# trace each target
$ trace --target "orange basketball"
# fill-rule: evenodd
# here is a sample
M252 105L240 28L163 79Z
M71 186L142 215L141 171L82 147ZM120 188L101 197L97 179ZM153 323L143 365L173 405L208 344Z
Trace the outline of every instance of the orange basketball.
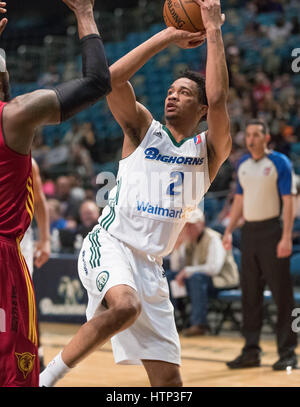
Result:
M201 15L201 10L199 6L192 0L165 0L163 11L163 15L165 22L168 27L172 26L178 29L185 30L191 32L196 32L205 30L204 27Z

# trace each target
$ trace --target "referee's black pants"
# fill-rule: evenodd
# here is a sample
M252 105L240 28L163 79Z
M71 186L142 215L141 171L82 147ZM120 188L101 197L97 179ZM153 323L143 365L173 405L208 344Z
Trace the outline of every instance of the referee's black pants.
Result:
M266 283L272 293L272 295L277 308L277 348L280 357L293 355L297 344L297 335L292 330L292 312L294 305L292 282L290 272L290 258L278 259L276 253L277 245L281 238L282 230L279 218L275 218L269 220L258 222L246 222L242 229L242 240L241 244L242 254L241 286L242 294L242 306L243 322L242 333L245 339L245 345L243 352L260 353L259 341L263 320L263 293Z

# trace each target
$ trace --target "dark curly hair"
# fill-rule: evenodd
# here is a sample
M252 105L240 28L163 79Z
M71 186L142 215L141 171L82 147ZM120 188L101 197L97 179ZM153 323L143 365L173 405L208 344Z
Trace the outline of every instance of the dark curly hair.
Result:
M182 78L187 78L193 81L197 84L200 104L208 106L208 102L207 100L205 83L206 83L204 75L203 75L196 71L188 70L186 70L180 74L177 79Z

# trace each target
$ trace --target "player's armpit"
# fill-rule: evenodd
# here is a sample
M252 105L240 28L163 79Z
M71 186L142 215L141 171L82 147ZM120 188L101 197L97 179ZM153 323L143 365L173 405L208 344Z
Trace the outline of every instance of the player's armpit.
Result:
M60 121L60 105L56 93L52 90L37 90L37 91L17 97L7 104L3 111L3 128L5 141L8 147L17 152L23 154L28 154L30 150L33 137L34 137L34 131L39 125L54 124L58 124Z

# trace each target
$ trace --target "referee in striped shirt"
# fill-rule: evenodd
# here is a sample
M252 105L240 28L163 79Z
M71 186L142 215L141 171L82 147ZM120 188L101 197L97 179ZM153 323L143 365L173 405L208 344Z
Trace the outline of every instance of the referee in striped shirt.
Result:
M297 367L297 358L295 354L297 343L297 336L292 330L292 311L294 306L292 282L290 272L290 256L292 252L293 206L292 167L286 155L266 149L270 138L268 130L264 122L254 119L249 122L246 128L246 145L249 153L242 157L239 163L237 173L237 189L230 216L230 220L223 237L223 244L225 249L230 249L232 245L232 233L242 215L246 221L242 229L242 264L241 279L243 323L242 332L245 339L245 344L241 354L227 365L230 369L260 366L260 350L259 342L263 319L263 293L266 283L272 293L273 299L277 306L277 347L279 359L273 366L273 370L284 370L289 366L293 368Z

